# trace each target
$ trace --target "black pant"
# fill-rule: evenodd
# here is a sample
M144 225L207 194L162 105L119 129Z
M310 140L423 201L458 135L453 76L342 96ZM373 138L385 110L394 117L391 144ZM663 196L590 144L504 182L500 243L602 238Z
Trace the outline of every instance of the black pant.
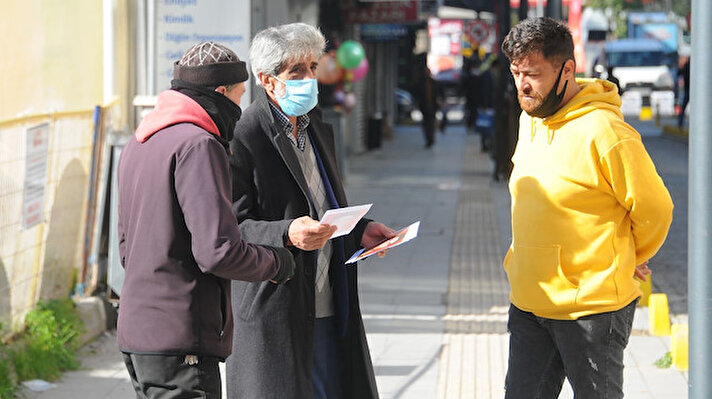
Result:
M680 114L678 116L678 127L682 128L685 117L685 111L689 102L690 97L690 93L687 89L684 93L683 101L682 101Z
M623 355L630 335L637 299L620 310L582 317L576 320L556 320L538 317L531 313L523 311L511 305L509 312L508 328L511 334L510 341L508 369L505 382L506 390L505 399L558 399L565 377L569 378L576 399L618 399L623 398Z
M123 358L135 390L137 399L173 399L194 398L221 399L221 384L217 357L200 356L197 364L190 365L185 362L186 355L144 355L123 353Z
M422 127L424 135L426 147L430 147L434 144L435 138L434 134L435 132L435 126L436 120L435 111L431 109L424 109L421 111L422 115Z

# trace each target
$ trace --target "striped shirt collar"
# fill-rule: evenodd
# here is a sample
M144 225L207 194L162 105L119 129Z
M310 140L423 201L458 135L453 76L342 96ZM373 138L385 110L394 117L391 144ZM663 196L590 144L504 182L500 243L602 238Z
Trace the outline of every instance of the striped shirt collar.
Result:
M302 151L304 152L307 135L307 128L310 123L310 119L308 115L302 115L297 117L297 138L295 139L292 133L294 128L293 124L290 122L288 117L274 104L270 101L268 101L272 112L275 119L281 127L283 133L288 137L290 141Z

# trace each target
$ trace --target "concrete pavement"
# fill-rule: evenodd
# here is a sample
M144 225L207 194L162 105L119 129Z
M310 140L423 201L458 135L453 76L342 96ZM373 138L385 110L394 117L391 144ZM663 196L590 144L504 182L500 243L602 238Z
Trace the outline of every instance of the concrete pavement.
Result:
M445 135L438 134L434 148L425 151L421 130L416 126L397 126L392 140L384 141L381 149L350 157L346 177L347 196L352 204L374 203L367 216L396 228L421 220L419 238L390 251L384 259L373 257L361 263L359 272L362 308L381 397L385 399L498 398L503 397L508 345L506 327L508 285L500 263L510 241L509 218L509 199L506 184L491 182L492 165L488 156L479 151L477 136L466 135L462 126L452 125ZM640 125L646 144L676 203L675 222L665 247L653 261L654 291L669 293L674 318L684 318L686 310L686 202L686 169L678 158L686 160L686 144L659 137L655 126ZM133 398L132 390L116 347L113 333L109 332L84 348L82 370L65 374L55 387L42 393L26 393L27 398ZM674 369L659 369L652 364L669 350L669 338L648 336L645 331L646 308L638 308L635 329L625 354L625 392L627 398L687 398L687 374ZM560 398L573 398L570 387L565 387Z

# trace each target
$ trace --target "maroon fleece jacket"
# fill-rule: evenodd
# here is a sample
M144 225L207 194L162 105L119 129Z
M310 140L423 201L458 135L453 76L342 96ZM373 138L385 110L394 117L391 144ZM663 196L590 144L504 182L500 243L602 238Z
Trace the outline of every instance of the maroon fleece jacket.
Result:
M117 334L120 351L147 354L190 354L226 357L231 353L233 328L229 279L256 281L285 278L294 271L293 257L283 248L265 247L246 243L241 238L237 222L231 210L231 184L226 150L214 136L220 133L207 112L191 98L176 91L168 90L159 95L156 107L144 120L122 151L118 168L119 247L125 278L121 293Z

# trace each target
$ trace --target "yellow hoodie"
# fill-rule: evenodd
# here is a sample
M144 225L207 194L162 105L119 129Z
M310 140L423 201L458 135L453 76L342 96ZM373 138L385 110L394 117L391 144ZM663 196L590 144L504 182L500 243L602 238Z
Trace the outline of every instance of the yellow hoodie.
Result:
M623 120L616 86L610 82L596 79L576 79L582 90L553 115L545 119L533 118L524 112L520 116L519 141L512 159L514 166L509 184L512 201L512 222L513 240L504 262L511 288L510 299L515 306L541 317L569 320L592 314L618 310L641 295L639 284L633 277L635 266L651 258L663 244L672 219L672 200L643 145L639 134Z

